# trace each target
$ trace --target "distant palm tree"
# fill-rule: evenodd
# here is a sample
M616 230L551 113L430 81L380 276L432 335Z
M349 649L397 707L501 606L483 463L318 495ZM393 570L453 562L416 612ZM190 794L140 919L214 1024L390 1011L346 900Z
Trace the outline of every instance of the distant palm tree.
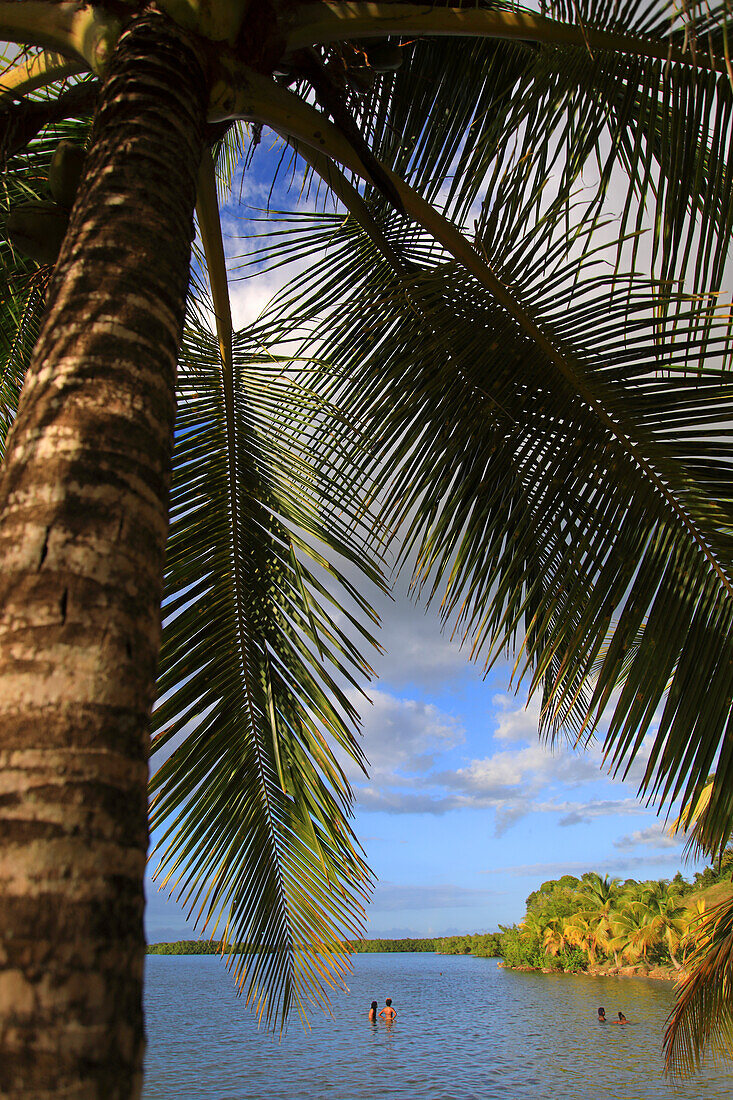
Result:
M568 922L567 918L561 917L550 917L546 921L542 935L542 945L545 951L550 955L555 956L562 952L571 941L568 935Z
M580 898L587 899L588 905L600 913L607 914L613 906L619 895L619 879L602 876L595 872L588 872L583 875L579 885L578 892Z
M524 921L519 925L520 935L523 940L530 945L541 949L545 928L545 920L542 915L533 911L531 911L526 914Z
M344 754L360 761L351 691L368 671L370 583L380 583L384 537L396 531L395 558L416 560L415 587L440 605L474 655L486 661L518 642L531 690L543 693L543 732L585 741L623 679L605 742L610 767L627 766L654 732L641 788L662 800L694 797L719 757L707 821L719 835L730 831L733 586L730 439L719 427L733 414L725 263L733 218L726 2L552 0L544 16L495 0L467 5L225 0L0 1L0 34L19 46L3 79L8 241L2 246L0 421L6 436L0 496L0 753L3 763L1 917L5 974L1 1061L13 1098L66 1093L129 1098L140 1093L143 874L146 856L148 723L157 689L153 823L161 832L161 877L206 929L257 947L233 963L256 1009L268 1015L323 1000L345 967L344 937L358 930L369 876L349 827ZM245 124L274 131L339 204L275 230L270 260L298 259L304 272L256 326L234 333L217 195L249 161ZM200 235L188 284L194 206Z
M566 921L564 930L567 942L581 949L587 954L590 965L595 967L597 960L597 953L599 946L603 946L605 939L605 929L582 911L578 911Z
M641 894L640 903L651 926L661 941L665 943L674 967L679 970L682 964L676 955L689 924L688 910L684 900L682 890L674 885L663 880L646 884Z
M592 958L595 959L595 953L599 948L606 951L611 937L611 915L616 905L619 892L619 879L603 877L594 872L588 872L582 876L578 892L577 900L579 907L579 913L591 931L592 949Z
M619 958L627 960L631 964L637 964L641 958L645 961L648 950L658 941L657 931L650 920L647 912L639 902L632 901L613 913L610 922L609 947L613 952L618 966Z

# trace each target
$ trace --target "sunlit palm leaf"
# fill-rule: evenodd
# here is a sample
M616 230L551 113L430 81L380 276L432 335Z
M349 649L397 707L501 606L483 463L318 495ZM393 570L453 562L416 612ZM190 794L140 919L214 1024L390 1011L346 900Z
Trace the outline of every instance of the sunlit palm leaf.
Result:
M369 877L346 819L351 799L342 764L347 757L363 761L353 734L356 713L345 691L368 671L369 634L361 624L369 607L342 574L349 562L376 581L349 487L320 462L325 407L296 379L302 369L261 352L256 332L236 339L233 424L229 420L216 341L202 329L188 332L181 364L160 682L162 701L154 716L156 752L171 753L153 777L152 826L160 829L161 876L202 927L231 943L243 943L257 950L231 959L235 972L259 1012L285 1014L293 998L302 1011L309 997L324 1002L329 982L345 970L344 939L358 936Z
M730 897L704 914L695 933L695 949L685 964L691 973L678 985L676 1005L669 1017L664 1041L667 1071L677 1075L688 1074L699 1068L704 1053L733 1058L733 891Z

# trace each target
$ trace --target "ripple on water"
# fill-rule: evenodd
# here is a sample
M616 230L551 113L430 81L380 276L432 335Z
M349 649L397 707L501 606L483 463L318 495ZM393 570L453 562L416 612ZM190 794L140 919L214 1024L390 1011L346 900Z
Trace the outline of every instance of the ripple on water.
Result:
M663 982L508 972L498 968L495 961L424 954L357 955L349 993L335 998L333 1016L315 1015L309 1033L293 1023L282 1040L260 1031L216 956L149 956L147 960L146 1011L149 1044L143 1100L372 1100L382 1092L394 1100L647 1100L728 1100L733 1092L733 1075L711 1066L699 1079L674 1087L662 1078L660 1048L664 1021L672 1001L672 986ZM392 995L399 1015L392 1029L366 1020L369 1003ZM596 1022L597 1006L603 1004L611 1017L621 1008L632 1023L626 1028Z

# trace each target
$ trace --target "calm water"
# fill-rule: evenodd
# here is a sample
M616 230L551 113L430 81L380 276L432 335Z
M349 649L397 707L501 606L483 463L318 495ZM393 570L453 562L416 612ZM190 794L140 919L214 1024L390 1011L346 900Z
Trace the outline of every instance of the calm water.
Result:
M147 1023L149 1039L144 1100L376 1100L385 1093L392 1100L617 1100L728 1100L733 1092L733 1075L710 1066L702 1078L674 1087L662 1079L660 1052L663 1023L672 1001L672 983L630 979L601 979L504 971L492 960L425 954L357 955L349 993L336 996L333 1018L314 1014L312 1031L306 1034L295 1021L281 1042L256 1027L242 1000L234 996L231 978L215 956L147 957ZM367 1021L368 1004L376 999L382 1008L386 995L392 997L399 1015L392 1028ZM611 1017L621 1008L630 1020L628 1028L597 1024L596 1009L602 1003Z

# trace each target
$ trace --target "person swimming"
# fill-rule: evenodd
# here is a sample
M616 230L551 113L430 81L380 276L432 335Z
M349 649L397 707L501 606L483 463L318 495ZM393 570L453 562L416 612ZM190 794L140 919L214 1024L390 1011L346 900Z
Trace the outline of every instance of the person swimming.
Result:
M380 1011L379 1015L384 1017L386 1022L391 1023L395 1018L397 1014L393 1007L391 998L387 998L385 1004L385 1008Z
M623 1026L628 1023L627 1019L623 1013L624 1012L618 1011L618 1023Z
M606 1011L604 1007L598 1007L598 1018L599 1022L603 1022L603 1023L607 1022L606 1019Z
M373 1001L369 1010L368 1017L369 1021L376 1021L377 1017L377 1013L378 1005L377 1001Z

